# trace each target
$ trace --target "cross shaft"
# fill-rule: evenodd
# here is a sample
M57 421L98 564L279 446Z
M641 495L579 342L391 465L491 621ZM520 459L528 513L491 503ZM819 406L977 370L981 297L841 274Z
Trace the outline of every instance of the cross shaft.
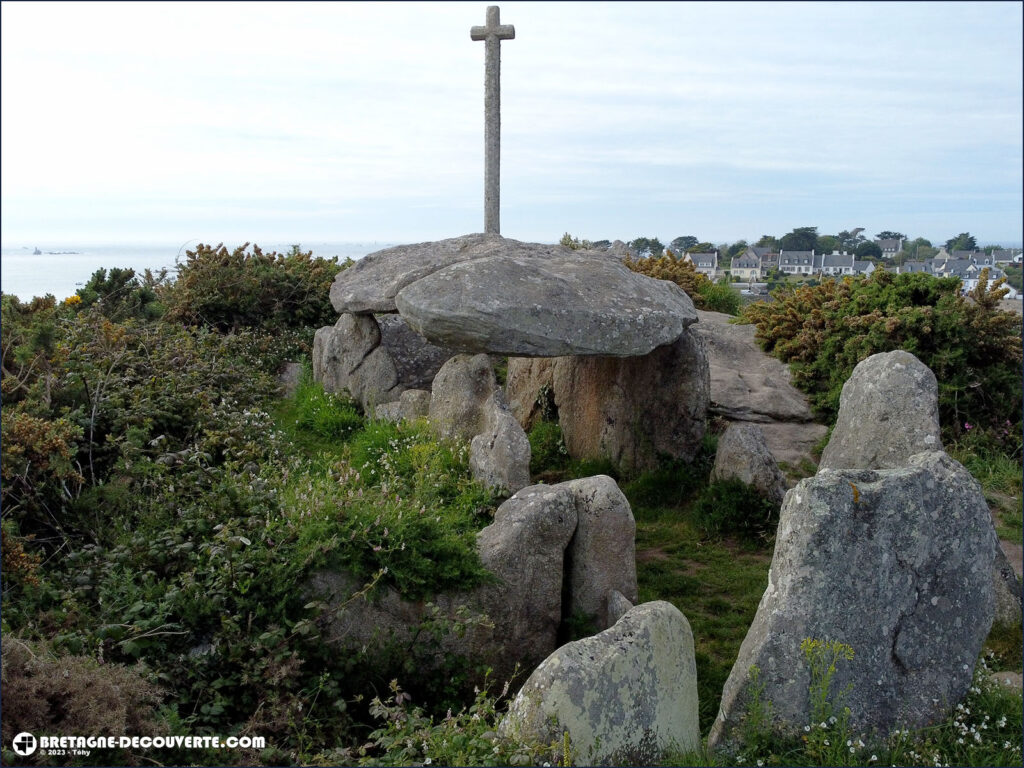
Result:
M513 25L501 25L499 6L488 6L486 16L486 26L472 26L471 31L471 40L485 42L485 205L485 233L500 234L500 41L514 39L515 30Z

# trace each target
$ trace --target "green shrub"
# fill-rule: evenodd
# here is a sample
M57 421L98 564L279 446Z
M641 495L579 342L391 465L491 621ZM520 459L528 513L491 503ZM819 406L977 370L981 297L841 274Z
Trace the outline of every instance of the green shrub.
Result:
M528 438L531 450L530 465L531 475L537 475L546 471L556 471L565 469L569 463L569 456L562 435L561 429L558 423L547 421L539 421L533 426L528 434Z
M711 482L700 494L693 506L693 520L705 534L711 536L737 536L749 539L773 535L778 523L779 506L762 497L751 487L737 480Z
M481 564L475 546L475 534L493 519L494 501L492 494L472 479L468 462L468 445L454 441L436 440L424 422L402 422L370 421L349 443L351 465L337 485L347 496L343 514L339 519L342 543L338 559L360 576L367 577L386 567L386 580L408 597L419 597L449 588L474 586L491 578Z
M702 300L700 308L710 311L720 312L732 315L737 315L742 305L742 300L739 293L727 284L715 283L708 281L699 286L698 291Z
M296 244L288 254L265 253L255 244L250 252L247 243L230 251L222 244L214 247L202 244L186 253L186 262L179 265L176 279L161 289L161 297L166 304L168 319L192 325L205 325L224 331L245 327L271 329L294 328L314 329L335 322L337 315L329 300L330 287L337 273L353 262L340 265L333 260L312 257L312 252L303 252Z
M102 268L94 272L84 287L78 290L76 294L80 301L67 300L65 303L77 309L85 309L94 307L106 317L116 321L132 318L155 318L162 314L163 308L157 298L157 289L166 282L166 270L155 276L148 269L140 279L132 268L112 268L108 271Z
M867 279L825 280L821 285L785 288L775 292L773 302L747 305L743 317L757 325L756 337L764 349L790 365L796 385L807 393L813 405L824 415L834 420L842 387L858 363L872 354L900 349L913 353L935 373L938 382L940 415L945 439L955 442L967 425L1002 425L1008 417L1014 430L1020 433L1022 392L1021 317L997 309L1005 290L999 280L990 287L984 273L975 291L966 297L959 295L960 281L954 278L937 278L920 273L895 275L878 269Z
M344 439L363 426L364 421L359 408L350 398L340 395L327 393L319 383L313 382L307 371L301 379L294 395L296 424L321 438L334 439Z

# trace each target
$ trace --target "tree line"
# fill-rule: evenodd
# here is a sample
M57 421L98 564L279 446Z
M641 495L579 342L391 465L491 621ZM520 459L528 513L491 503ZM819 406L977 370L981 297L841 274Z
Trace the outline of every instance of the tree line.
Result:
M968 232L962 232L937 245L925 237L910 238L900 231L883 230L869 240L863 233L863 227L840 231L836 234L820 234L816 226L796 227L780 237L766 234L754 242L741 239L733 243L716 244L693 235L677 236L666 245L657 237L639 236L627 242L627 247L637 256L658 258L668 251L675 255L699 253L718 250L721 265L727 267L733 258L744 253L749 246L767 247L775 251L813 251L817 253L852 252L857 259L881 262L889 260L901 264L907 261L922 260L935 257L943 245L948 252L979 250L977 238ZM576 248L587 247L606 249L612 244L609 240L581 240L566 233L561 243ZM893 257L887 259L877 241L890 239L903 241L902 250ZM990 253L1001 246L991 245L980 250Z

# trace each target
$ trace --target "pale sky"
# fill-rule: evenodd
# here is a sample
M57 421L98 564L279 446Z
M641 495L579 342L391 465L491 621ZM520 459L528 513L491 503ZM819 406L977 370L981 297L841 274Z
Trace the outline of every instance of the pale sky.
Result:
M501 22L516 26L516 40L502 42L502 235L525 240L554 242L565 232L591 239L691 235L719 244L816 225L822 235L863 226L869 236L888 228L940 242L968 230L981 242L1022 242L1022 66L1022 3L963 3L547 3L501 3ZM469 28L484 23L487 3L303 3L3 2L0 7L2 236L4 243L241 241L272 242L367 240L402 242L450 237L483 230L483 43L470 41Z

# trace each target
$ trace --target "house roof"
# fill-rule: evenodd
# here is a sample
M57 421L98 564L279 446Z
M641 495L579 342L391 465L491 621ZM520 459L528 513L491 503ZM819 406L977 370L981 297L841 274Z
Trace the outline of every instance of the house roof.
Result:
M894 238L883 239L874 241L883 251L889 251L898 252L902 247L904 241L902 239Z
M822 255L822 267L853 267L854 263L854 255L847 253L838 254L835 253Z
M868 261L855 260L853 263L854 271L860 273L867 272L872 266L874 262Z
M920 273L934 274L934 266L931 261L909 261L905 262L899 268L901 273Z
M781 251L779 259L779 265L808 265L819 266L821 262L820 257L815 255L813 251Z

